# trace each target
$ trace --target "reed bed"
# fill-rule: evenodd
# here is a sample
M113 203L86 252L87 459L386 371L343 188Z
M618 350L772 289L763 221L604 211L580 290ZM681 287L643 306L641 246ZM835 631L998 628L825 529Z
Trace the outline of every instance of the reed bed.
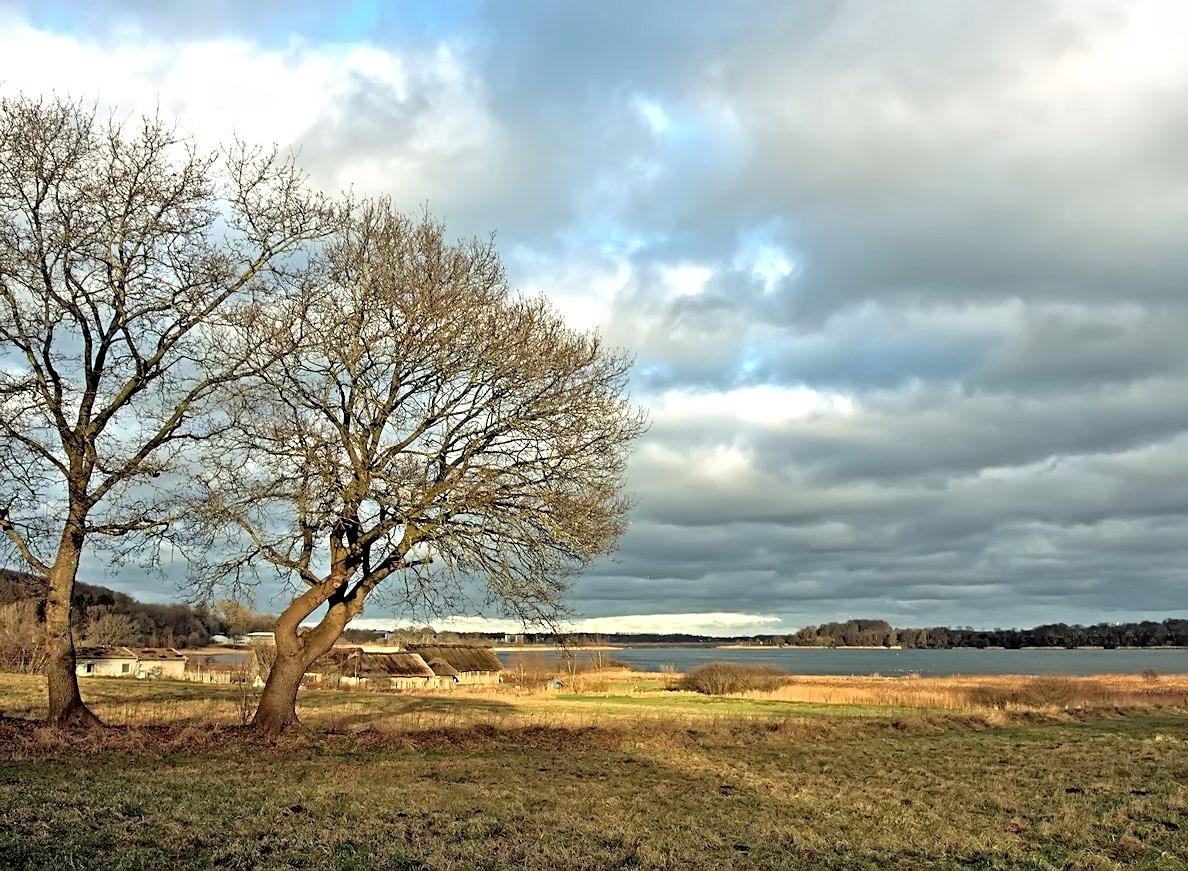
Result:
M1161 676L1101 675L1089 677L1048 676L891 677L789 677L775 690L742 693L739 697L805 703L883 706L948 710L998 709L1019 711L1038 710L1168 706L1188 708L1188 675Z

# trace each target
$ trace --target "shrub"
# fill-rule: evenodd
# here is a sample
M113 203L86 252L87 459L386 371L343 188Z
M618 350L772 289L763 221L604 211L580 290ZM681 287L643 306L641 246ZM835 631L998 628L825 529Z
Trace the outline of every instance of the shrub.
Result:
M992 684L973 687L968 692L968 699L971 704L999 707L1011 705L1032 708L1059 707L1063 708L1108 702L1112 696L1099 680L1059 676L1044 676L1024 680L1011 684Z
M679 682L677 669L674 663L663 663L660 667L660 673L664 675L666 690L672 690L677 688Z
M505 681L521 686L529 686L542 685L558 673L557 663L547 657L536 655L521 655L512 657L505 669Z
M718 662L699 666L688 671L678 684L678 688L710 695L722 695L753 691L771 691L783 684L788 676L786 672L775 666L765 665L750 665L738 663Z

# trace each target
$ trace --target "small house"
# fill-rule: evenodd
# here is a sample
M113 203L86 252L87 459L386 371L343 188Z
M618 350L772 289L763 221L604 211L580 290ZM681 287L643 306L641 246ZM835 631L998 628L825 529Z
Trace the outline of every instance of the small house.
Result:
M438 679L439 683L448 686L459 682L460 672L443 659L437 658L426 663Z
M374 652L355 647L342 647L333 649L314 663L310 670L310 677L317 675L321 681L334 681L347 686L359 686L371 689L424 689L434 687L438 682L437 676L419 655L403 652Z
M103 646L101 647L81 647L76 654L76 674L80 676L136 676L137 656L130 648L121 646Z
M101 647L81 647L76 654L76 674L80 676L121 676L143 678L158 678L185 679L186 657L173 648L132 648L121 646L105 646Z
M502 664L497 654L491 647L470 645L432 644L434 645L407 645L408 652L418 654L431 668L436 661L445 664L457 674L441 676L452 677L459 684L475 685L499 683Z
M175 649L171 648L141 648L134 651L137 657L136 676L142 678L157 678L184 679L187 658Z

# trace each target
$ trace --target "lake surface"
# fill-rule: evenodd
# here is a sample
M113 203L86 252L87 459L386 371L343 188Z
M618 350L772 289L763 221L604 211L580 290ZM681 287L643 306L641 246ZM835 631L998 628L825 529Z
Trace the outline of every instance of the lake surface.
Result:
M1165 674L1188 673L1188 649L1096 650L1037 649L1021 650L978 650L972 649L922 650L783 648L762 649L675 647L671 648L625 648L606 651L601 655L626 663L641 671L658 671L668 663L681 673L701 664L724 661L777 666L793 674L812 675L873 675L895 676L916 673L925 676L1022 674L1043 675L1140 674L1149 669ZM512 666L518 656L556 656L546 652L500 652L505 667ZM590 659L591 652L577 651L580 659Z

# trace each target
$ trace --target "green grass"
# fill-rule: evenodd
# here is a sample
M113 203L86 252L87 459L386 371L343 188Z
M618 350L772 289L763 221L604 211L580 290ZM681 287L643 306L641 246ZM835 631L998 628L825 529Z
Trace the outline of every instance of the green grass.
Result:
M287 737L275 746L256 741L239 729L207 724L112 729L102 735L65 738L33 724L0 721L0 868L195 869L229 868L441 869L702 868L1183 868L1188 862L1188 714L1166 709L1028 720L939 714L850 711L835 718L785 702L756 715L751 703L672 696L423 697L308 692L301 699L305 719L324 731ZM146 705L230 703L226 688L117 681L85 685L85 693L108 713L121 711L120 692ZM38 684L0 677L0 711L33 711ZM423 717L419 705L443 705L454 728ZM536 711L585 711L551 720Z

